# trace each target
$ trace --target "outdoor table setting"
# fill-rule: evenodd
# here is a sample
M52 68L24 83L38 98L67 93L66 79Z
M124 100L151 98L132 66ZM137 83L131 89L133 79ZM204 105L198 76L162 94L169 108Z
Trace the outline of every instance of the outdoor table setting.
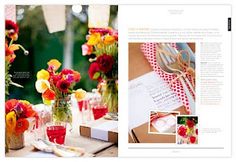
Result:
M67 6L63 5L59 6L47 5L41 7L27 6L28 7L11 5L6 7L5 36L5 104L5 152L6 157L85 157L108 156L118 156L118 31L108 26L110 11L110 6L106 5L76 6ZM88 26L82 26L88 31L83 39L83 43L80 47L81 59L77 60L78 64L72 64L73 59L68 61L68 55L72 55L71 52L65 53L63 58L56 55L47 55L45 59L37 60L38 64L32 61L32 57L38 58L32 51L33 46L29 51L24 45L24 42L20 43L18 41L20 26L15 22L16 14L23 13L27 10L28 15L33 14L33 10L43 12L46 25L49 33L65 30L65 37L67 37L67 31L71 26L66 23L65 15L77 14L79 8L81 15L85 10L88 17ZM20 60L28 57L30 63L28 68L29 72L24 72L17 75L21 67L16 68L18 56ZM51 21L50 16L55 16L56 12L51 12L52 10L58 12L58 22ZM96 15L100 14L106 19L102 19ZM65 42L65 49L69 48ZM116 5L112 7L117 11ZM73 11L67 13L67 9Z

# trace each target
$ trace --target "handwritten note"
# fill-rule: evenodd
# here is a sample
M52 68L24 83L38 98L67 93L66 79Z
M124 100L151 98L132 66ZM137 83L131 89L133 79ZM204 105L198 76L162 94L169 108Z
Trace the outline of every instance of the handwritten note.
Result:
M149 121L149 114L151 110L168 111L172 111L183 105L182 104L175 93L170 89L169 85L165 82L154 72L150 72L137 78L133 80L129 81L129 128L131 129Z

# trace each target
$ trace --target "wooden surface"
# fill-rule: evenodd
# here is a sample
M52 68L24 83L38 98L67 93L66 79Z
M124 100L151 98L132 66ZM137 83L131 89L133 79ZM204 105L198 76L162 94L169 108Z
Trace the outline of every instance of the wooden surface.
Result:
M89 138L80 136L76 136L68 135L66 138L65 145L70 146L80 147L84 149L86 153L86 156L91 156L100 157L104 156L113 157L117 157L118 155L118 147L116 144L99 140ZM37 152L30 144L30 142L34 139L30 139L32 138L32 134L31 137L29 134L25 134L25 147L19 150L10 150L9 153L6 153L6 157L42 157L44 156L41 154L38 156Z
M140 45L143 43L129 43L129 80L131 80L143 75L149 72L153 71L149 63L146 58L145 58L143 53L141 52Z

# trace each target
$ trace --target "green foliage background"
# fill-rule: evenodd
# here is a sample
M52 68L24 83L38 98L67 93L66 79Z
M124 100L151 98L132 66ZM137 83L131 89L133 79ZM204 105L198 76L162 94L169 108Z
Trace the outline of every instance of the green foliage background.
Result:
M16 51L16 58L12 65L10 72L13 76L12 80L24 86L24 89L11 86L9 90L10 94L9 98L24 99L29 101L34 104L41 103L41 94L38 93L35 88L36 74L40 69L47 69L47 63L50 59L54 58L59 60L63 65L63 49L65 38L64 40L65 31L50 34L47 28L45 23L41 6L37 6L32 9L31 6L17 6L17 11L24 9L23 18L17 21L20 30L19 34L19 38L17 42L24 46L28 50L30 54L27 56L23 55L21 51ZM74 35L73 66L72 68L80 72L82 77L80 83L79 82L75 88L82 88L88 91L90 91L97 86L97 82L90 80L87 72L90 64L87 57L82 56L81 45L84 44L87 32L88 32L88 24L87 19L85 22L81 22L78 18L73 15L72 26ZM111 6L110 24L117 15L118 7L116 6ZM14 74L19 74L22 72L26 72L30 77L14 77ZM83 11L86 15L87 6L83 6ZM66 6L68 11L72 6Z

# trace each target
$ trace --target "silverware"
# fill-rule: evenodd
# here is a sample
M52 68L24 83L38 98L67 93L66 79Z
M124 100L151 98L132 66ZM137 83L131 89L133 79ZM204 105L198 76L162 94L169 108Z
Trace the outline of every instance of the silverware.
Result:
M183 86L183 88L186 94L189 101L190 106L192 114L196 113L195 112L195 99L188 88L186 84L186 82L189 86L193 94L195 95L195 91L190 82L186 77L183 71L181 71L179 65L177 64L176 57L177 59L176 55L171 52L168 51L166 47L165 48L163 44L159 44L159 47L157 44L156 52L156 56L157 62L162 70L166 72L171 74L174 73L178 75L177 79L179 79L179 80Z

